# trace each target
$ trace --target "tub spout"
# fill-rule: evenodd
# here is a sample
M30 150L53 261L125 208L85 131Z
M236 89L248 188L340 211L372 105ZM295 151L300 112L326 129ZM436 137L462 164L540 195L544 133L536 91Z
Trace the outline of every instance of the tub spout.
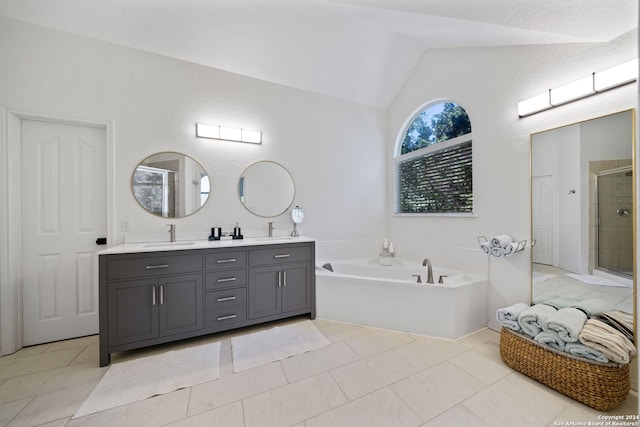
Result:
M432 265L430 260L427 258L425 258L422 265L427 267L427 279L426 283L429 284L434 284L433 273Z

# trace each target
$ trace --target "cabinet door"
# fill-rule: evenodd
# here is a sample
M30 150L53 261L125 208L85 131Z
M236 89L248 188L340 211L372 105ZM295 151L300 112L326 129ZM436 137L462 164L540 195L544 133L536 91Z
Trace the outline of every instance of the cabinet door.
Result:
M254 268L250 270L248 303L249 303L249 318L252 319L281 313L282 308L281 301L280 273L280 266L269 266L261 268Z
M159 333L157 288L158 280L155 278L143 279L112 283L108 284L107 298L108 302L108 331L109 346L113 346L140 341L157 337Z
M311 308L311 283L309 263L300 263L298 264L288 264L283 267L282 306L282 311L287 312Z
M173 277L163 277L159 279L159 310L160 332L161 336L188 332L204 328L204 305L203 282L202 274L193 274Z

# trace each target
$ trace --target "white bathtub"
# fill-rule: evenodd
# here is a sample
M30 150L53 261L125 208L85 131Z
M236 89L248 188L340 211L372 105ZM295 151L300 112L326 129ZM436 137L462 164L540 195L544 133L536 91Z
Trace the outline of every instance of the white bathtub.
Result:
M336 261L322 261L316 265L316 311L319 318L377 327L424 335L455 339L486 327L488 322L487 307L487 279L454 270L446 270L433 266L434 284L426 284L427 268L417 263L394 258L392 266L381 266L376 258L358 258ZM331 264L334 273L321 267L327 262ZM420 275L423 283L418 284L415 275ZM440 275L444 283L438 285Z

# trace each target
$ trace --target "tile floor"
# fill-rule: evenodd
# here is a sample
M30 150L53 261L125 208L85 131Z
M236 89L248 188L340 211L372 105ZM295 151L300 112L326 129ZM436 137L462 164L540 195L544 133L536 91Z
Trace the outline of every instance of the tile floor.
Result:
M629 312L633 312L634 303L633 287L621 287L594 285L586 284L571 277L566 275L569 272L560 268L552 266L533 263L533 269L534 273L533 294L534 297L549 294L554 294L563 296L568 295L586 299L591 298L600 299L608 302L615 308ZM551 275L552 277L545 280L536 281L536 273Z
M378 426L391 427L414 426L537 426L586 425L599 421L601 415L638 415L638 396L634 391L620 407L604 414L572 400L506 367L501 361L498 347L499 333L485 329L456 341L424 337L316 319L313 324L332 342L330 346L236 374L232 372L230 341L231 333L210 336L146 350L115 354L114 361L143 355L147 352L166 351L167 347L193 345L214 340L222 340L220 379L77 419L70 419L108 369L98 367L98 338L94 336L26 348L13 355L0 358L0 426L192 426L301 427ZM248 333L253 329L245 329L237 333Z

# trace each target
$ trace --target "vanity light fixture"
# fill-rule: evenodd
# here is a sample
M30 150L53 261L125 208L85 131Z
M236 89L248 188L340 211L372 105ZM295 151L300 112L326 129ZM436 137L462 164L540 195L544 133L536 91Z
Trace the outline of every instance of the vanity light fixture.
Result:
M560 87L554 89L550 89L543 93L522 101L518 103L518 116L521 118L571 102L636 81L638 77L638 58L603 71L593 73L589 76Z
M261 131L251 130L240 128L231 128L218 125L211 125L199 123L196 123L196 137L205 138L240 142L258 144L262 144L262 136Z

